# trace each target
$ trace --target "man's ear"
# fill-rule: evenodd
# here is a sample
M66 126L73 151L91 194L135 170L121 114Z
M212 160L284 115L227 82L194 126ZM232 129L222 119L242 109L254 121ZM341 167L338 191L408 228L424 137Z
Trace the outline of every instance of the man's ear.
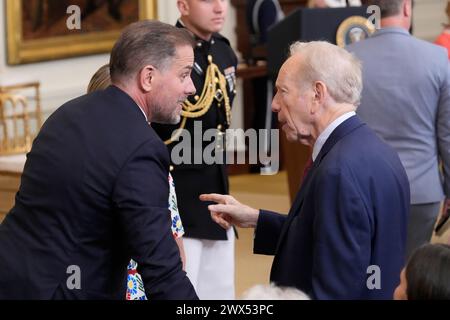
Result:
M327 89L325 84L321 81L316 81L313 85L313 99L314 105L321 105L324 103L326 94L327 94ZM311 111L314 112L314 110Z
M403 15L408 18L412 16L412 1L410 0L404 0L402 9L403 11Z
M177 7L181 15L181 16L185 16L189 15L189 4L187 0L177 0Z
M155 67L151 65L147 65L143 67L139 73L139 84L142 90L147 93L151 91L153 87L155 79L156 71L157 71Z

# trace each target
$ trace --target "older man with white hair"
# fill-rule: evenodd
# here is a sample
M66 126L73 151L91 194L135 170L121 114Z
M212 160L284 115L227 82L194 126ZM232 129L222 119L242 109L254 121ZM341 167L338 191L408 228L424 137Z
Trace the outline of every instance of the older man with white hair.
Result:
M275 255L270 278L276 285L296 287L315 299L391 299L403 265L409 204L409 185L405 171L396 153L356 116L355 111L359 102L362 87L361 64L355 57L343 49L326 42L305 43L295 43L291 48L291 57L283 64L276 82L277 92L272 104L272 110L277 113L280 124L288 139L313 147L312 159L313 163L301 187L287 216L263 210L257 210L240 203L231 196L212 194L201 196L202 200L218 202L209 206L213 219L224 228L234 225L255 228L254 253Z

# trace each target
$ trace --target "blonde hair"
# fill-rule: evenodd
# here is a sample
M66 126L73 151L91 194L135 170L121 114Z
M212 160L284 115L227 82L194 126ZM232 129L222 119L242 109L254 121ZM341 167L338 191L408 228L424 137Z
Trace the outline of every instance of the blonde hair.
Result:
M344 49L325 41L313 41L311 42L296 42L291 45L290 50L290 56L299 54L303 57L303 62L298 70L303 87L312 84L316 81L320 81L324 82L332 98L338 103L346 103L354 105L355 107L359 105L363 86L362 81L362 69L361 62L353 55Z
M87 93L90 93L94 91L99 90L106 89L110 84L111 86L111 81L109 68L109 64L106 64L101 67L95 72L90 81L87 89Z

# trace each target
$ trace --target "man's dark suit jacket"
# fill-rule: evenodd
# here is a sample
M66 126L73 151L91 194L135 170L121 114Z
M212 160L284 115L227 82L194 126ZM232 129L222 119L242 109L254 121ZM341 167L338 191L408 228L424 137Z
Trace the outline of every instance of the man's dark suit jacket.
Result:
M288 217L267 211L261 211L256 230L254 245L254 253L275 255L271 273L271 280L282 286L295 286L317 299L392 299L394 289L398 285L400 272L403 266L410 193L406 173L396 153L376 136L358 117L354 116L345 121L334 130L321 150L297 195Z
M80 97L63 105L45 122L28 155L15 205L0 227L0 299L48 299L55 298L78 299L125 299L127 264L131 258L138 262L138 270L143 279L147 295L151 299L196 299L196 294L182 267L179 251L173 238L170 226L168 173L169 161L166 147L146 121L144 115L138 106L127 94L116 87L111 86L105 90ZM80 270L81 289L71 289L76 280L73 265Z

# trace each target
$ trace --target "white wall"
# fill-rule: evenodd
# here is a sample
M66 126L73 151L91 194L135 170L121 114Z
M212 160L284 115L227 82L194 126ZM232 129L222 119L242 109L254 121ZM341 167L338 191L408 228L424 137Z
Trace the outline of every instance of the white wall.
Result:
M439 33L442 31L442 23L447 23L447 17L445 11L447 0L414 0L413 29L414 35L425 40L434 41Z

